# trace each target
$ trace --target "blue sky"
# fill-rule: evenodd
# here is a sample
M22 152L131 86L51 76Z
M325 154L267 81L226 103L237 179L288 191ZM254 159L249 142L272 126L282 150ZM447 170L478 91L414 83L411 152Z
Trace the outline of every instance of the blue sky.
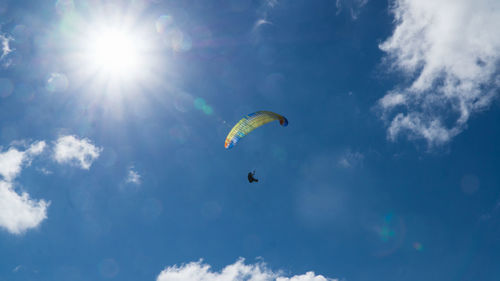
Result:
M146 0L124 1L0 1L0 280L232 280L322 281L337 280L498 280L500 273L500 178L499 77L500 40L497 34L500 6L499 1L432 0L317 0L166 1ZM224 138L240 118L258 110L269 110L286 116L290 124L285 128L274 122L252 132L230 150L224 150ZM249 184L245 175L255 169L259 183Z

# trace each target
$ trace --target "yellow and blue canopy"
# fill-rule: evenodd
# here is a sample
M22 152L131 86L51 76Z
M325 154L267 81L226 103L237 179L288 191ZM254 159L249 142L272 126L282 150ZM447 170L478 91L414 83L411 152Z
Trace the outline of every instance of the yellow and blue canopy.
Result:
M278 119L282 126L288 126L288 120L283 116L273 112L269 111L257 111L246 116L241 119L231 130L226 138L225 143L225 148L227 149L231 148L242 138L255 129L263 125Z

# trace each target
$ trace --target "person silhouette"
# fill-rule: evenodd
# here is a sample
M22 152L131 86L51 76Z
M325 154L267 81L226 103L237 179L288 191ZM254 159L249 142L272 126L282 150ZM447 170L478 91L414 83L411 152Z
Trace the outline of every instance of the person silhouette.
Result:
M259 180L254 177L255 173L255 169L253 172L249 172L248 175L248 179L249 183L251 183L255 181L255 182L259 182L257 181Z

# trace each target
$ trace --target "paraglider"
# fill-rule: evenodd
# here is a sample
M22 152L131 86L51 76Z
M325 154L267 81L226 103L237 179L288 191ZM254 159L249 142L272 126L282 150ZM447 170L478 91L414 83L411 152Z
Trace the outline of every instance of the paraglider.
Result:
M241 119L231 130L227 136L225 142L225 148L228 149L232 148L239 140L248 134L255 129L263 125L276 120L279 120L280 125L284 126L284 127L288 125L288 120L283 116L273 112L269 111L257 111L246 116ZM249 183L258 182L259 180L255 178L255 170L248 173L248 179Z
M255 175L255 169L253 172L249 172L248 175L248 179L249 183L256 182L260 181L254 177Z
M280 125L285 126L284 127L288 125L288 121L285 117L273 112L269 111L257 111L246 116L241 119L231 130L227 136L225 142L225 148L228 149L232 148L239 140L248 134L255 129L263 125L279 119Z

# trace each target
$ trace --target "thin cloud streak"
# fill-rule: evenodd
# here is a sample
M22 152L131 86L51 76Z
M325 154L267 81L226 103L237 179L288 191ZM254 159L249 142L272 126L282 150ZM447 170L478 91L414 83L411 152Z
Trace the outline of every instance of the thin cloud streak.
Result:
M363 153L357 152L353 152L350 150L348 150L340 156L338 161L338 165L344 168L351 168L362 164L364 157Z
M254 25L253 30L254 30L260 26L266 24L272 24L271 22L265 19L260 19L256 21Z
M335 4L336 8L336 16L340 15L344 9L349 12L352 20L354 21L358 19L362 9L369 1L370 0L336 0Z

